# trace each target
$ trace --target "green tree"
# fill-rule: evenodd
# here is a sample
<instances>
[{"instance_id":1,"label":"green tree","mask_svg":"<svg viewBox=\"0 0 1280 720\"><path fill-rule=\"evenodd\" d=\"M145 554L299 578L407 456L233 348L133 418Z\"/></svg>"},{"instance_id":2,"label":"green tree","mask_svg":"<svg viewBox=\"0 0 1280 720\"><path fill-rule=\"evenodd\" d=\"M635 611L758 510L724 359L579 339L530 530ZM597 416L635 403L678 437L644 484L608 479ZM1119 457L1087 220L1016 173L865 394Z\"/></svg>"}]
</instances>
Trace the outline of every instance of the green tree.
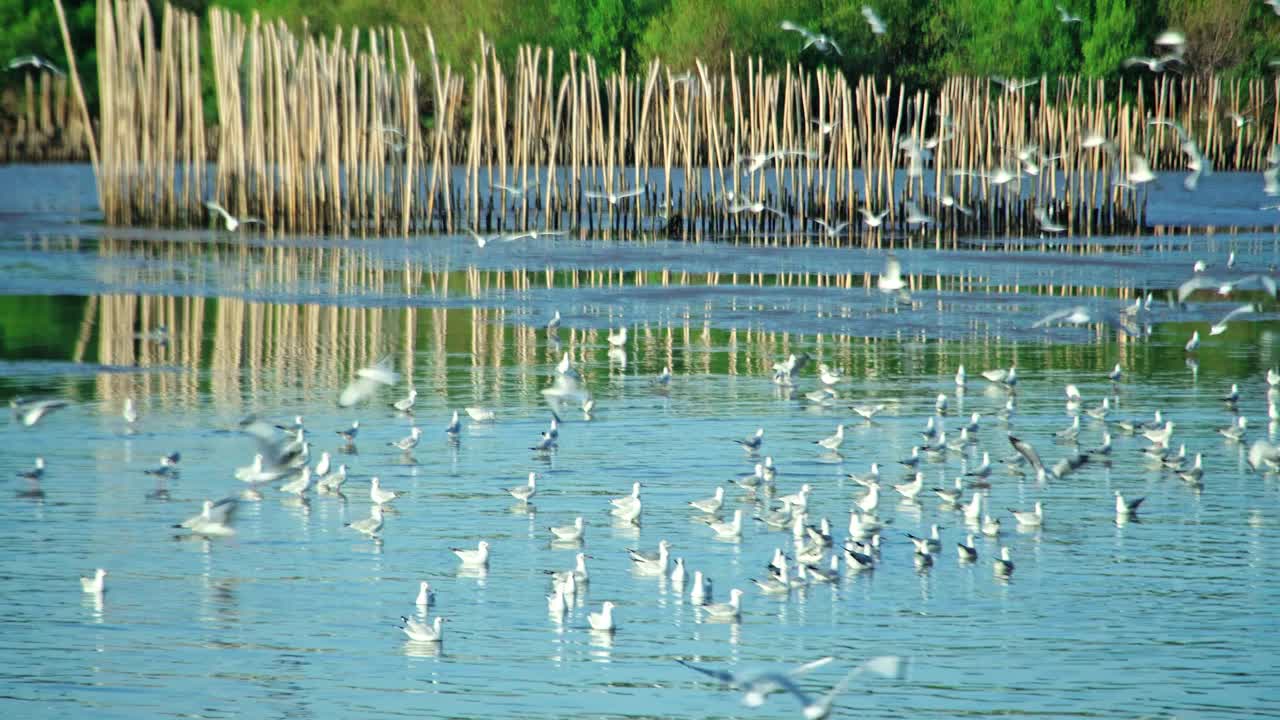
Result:
<instances>
[{"instance_id":1,"label":"green tree","mask_svg":"<svg viewBox=\"0 0 1280 720\"><path fill-rule=\"evenodd\" d=\"M1082 49L1083 55L1083 71L1086 75L1097 77L1114 75L1121 67L1124 59L1138 53L1143 46L1138 37L1135 13L1126 0L1095 0L1094 11Z\"/></svg>"}]
</instances>

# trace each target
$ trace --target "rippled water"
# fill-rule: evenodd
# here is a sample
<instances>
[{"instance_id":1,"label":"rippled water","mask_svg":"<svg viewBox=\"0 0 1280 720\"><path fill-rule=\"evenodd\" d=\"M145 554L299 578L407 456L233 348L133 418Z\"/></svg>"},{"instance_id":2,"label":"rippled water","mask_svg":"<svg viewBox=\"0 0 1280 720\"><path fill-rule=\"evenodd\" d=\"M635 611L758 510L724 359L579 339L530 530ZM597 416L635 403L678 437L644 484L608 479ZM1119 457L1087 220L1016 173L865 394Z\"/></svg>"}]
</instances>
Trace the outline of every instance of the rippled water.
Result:
<instances>
[{"instance_id":1,"label":"rippled water","mask_svg":"<svg viewBox=\"0 0 1280 720\"><path fill-rule=\"evenodd\" d=\"M84 201L55 169L42 196L0 219L0 397L52 394L73 402L34 428L0 427L0 462L10 490L0 503L1 711L7 718L101 716L797 717L796 704L782 696L757 711L674 662L677 657L740 669L837 657L804 684L820 693L860 659L886 653L913 658L906 681L861 681L839 700L837 716L956 717L961 715L1255 717L1280 713L1278 481L1248 472L1243 450L1214 432L1233 418L1219 397L1238 382L1252 440L1268 436L1264 372L1276 364L1276 303L1205 343L1191 364L1181 345L1242 300L1200 295L1183 311L1153 302L1149 334L1102 325L1032 331L1034 318L1070 303L1112 314L1146 292L1175 288L1201 256L1219 267L1234 249L1240 276L1277 262L1270 232L1103 239L1072 253L1011 246L898 249L914 291L911 305L889 304L873 289L883 250L568 240L476 248L461 239L232 242L216 233L119 232L65 222ZM948 427L973 411L983 414L978 450L1005 457L1004 392L985 385L977 371L1016 363L1021 377L1012 428L1052 462L1069 451L1053 435L1068 425L1062 386L1077 383L1090 407L1110 395L1116 418L1148 418L1157 407L1177 424L1176 441L1205 456L1205 488L1199 492L1142 460L1144 441L1117 434L1113 460L1043 484L996 467L989 499L1006 524L1000 542L978 537L979 563L960 566L952 545L967 532L961 517L924 494L918 504L882 501L885 546L879 569L772 600L749 584L790 536L751 522L739 543L716 541L685 505L725 484L732 506L755 510L729 482L754 462L732 442L763 426L782 494L812 484L811 515L830 517L841 539L858 486L844 477L879 461L893 483L940 392L949 396ZM292 502L274 490L241 505L234 539L176 541L170 525L198 511L200 501L240 491L231 473L254 452L234 424L249 411L283 422L303 414L314 445L352 468L345 497ZM625 548L654 549L661 538L714 581L716 600L747 589L741 624L711 623L666 581L632 574ZM545 614L546 570L571 568L576 549L551 546L546 528L585 515L592 578L586 601L559 626ZM545 458L527 450L550 419L542 394L562 350L570 353L600 404L593 421L567 411L558 452ZM414 420L387 408L406 383L354 411L337 409L334 398L355 368L388 354L420 393ZM809 370L792 396L769 382L771 362L803 350L852 374L837 407L816 408L802 397L818 383ZM438 648L408 642L394 625L412 606L418 580L431 580L447 638ZM368 514L367 478L410 493L395 503L379 543L342 526ZM613 526L605 509L635 481L645 484L641 527ZM917 572L904 533L925 533L934 522L945 528L935 567ZM498 409L494 425L466 425L456 445L442 433L451 410L478 403ZM460 573L450 549L483 539L494 545L487 574ZM1018 532L1004 507L1026 508L1043 499L1048 519L1042 531ZM924 467L929 485L947 486L974 460L956 455ZM586 630L586 613L613 599L619 628L611 639ZM182 451L181 476L160 488L144 471L172 450ZM1147 498L1139 523L1115 524L1113 491ZM632 331L625 365L609 358L603 330L625 324ZM49 461L41 499L15 474L39 454ZM528 509L503 493L535 469L544 477ZM76 576L107 567L109 589L100 601L79 591ZM416 420L426 434L411 460L388 446ZM1008 583L994 579L990 562L1003 542L1018 566ZM854 422L846 402L887 402L875 425ZM840 456L824 455L812 442L851 422ZM340 454L336 430L362 420L358 454ZM565 317L561 348L550 347L542 327L554 307ZM118 415L125 396L137 399L143 417L131 435ZM132 336L164 323L174 338L163 348ZM1102 425L1084 416L1081 447L1098 445ZM676 375L667 393L650 380L666 364ZM951 375L962 362L972 378L959 396ZM1118 361L1128 376L1114 388L1104 375Z\"/></svg>"}]
</instances>

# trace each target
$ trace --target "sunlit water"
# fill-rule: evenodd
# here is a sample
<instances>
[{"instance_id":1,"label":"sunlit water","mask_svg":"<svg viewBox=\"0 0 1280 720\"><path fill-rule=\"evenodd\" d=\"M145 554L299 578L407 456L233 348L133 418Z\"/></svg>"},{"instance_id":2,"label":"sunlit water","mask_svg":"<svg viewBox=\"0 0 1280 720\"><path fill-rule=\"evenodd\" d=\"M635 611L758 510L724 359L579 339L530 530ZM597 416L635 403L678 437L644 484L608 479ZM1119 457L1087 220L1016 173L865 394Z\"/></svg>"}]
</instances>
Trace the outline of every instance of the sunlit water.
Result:
<instances>
[{"instance_id":1,"label":"sunlit water","mask_svg":"<svg viewBox=\"0 0 1280 720\"><path fill-rule=\"evenodd\" d=\"M562 239L478 249L461 239L236 242L219 233L119 232L65 222L90 202L60 170L22 172L46 185L0 221L0 396L55 395L73 402L31 430L10 422L0 429L0 460L10 489L0 506L0 712L6 717L309 717L796 717L797 705L782 695L757 711L674 662L679 657L739 669L837 657L804 683L819 693L871 654L912 657L906 681L861 680L838 704L840 716L955 717L963 715L1253 717L1280 713L1278 482L1247 470L1244 449L1214 432L1234 417L1218 398L1239 382L1251 440L1268 436L1264 372L1277 363L1275 302L1210 339L1207 325L1258 292L1224 301L1202 292L1181 312L1162 301L1202 257L1227 278L1265 270L1278 259L1271 233L1102 239L1108 249L1066 254L1008 247L898 249L914 291L911 305L891 304L873 289L884 251ZM731 508L756 509L730 481L755 463L731 441L766 427L764 452L778 461L780 495L812 484L811 516L828 516L842 539L857 486L844 476L879 461L893 483L941 392L953 431L971 411L983 414L977 449L1005 458L1010 428L1052 462L1069 451L1053 435L1071 423L1062 399L1066 382L1078 384L1089 408L1110 395L1114 418L1148 419L1157 407L1176 423L1175 442L1205 456L1203 492L1143 461L1144 441L1117 433L1113 460L1043 484L996 466L989 504L1006 526L1000 542L978 536L979 563L960 566L953 546L969 530L927 491L916 505L882 500L885 546L879 569L774 600L750 585L788 536L751 521L739 543L717 541L685 504L726 485ZM315 445L352 469L344 500L315 495L300 504L271 489L240 508L234 539L176 541L171 525L198 511L200 501L241 491L231 473L254 452L235 422L250 411L283 423L301 413ZM665 537L689 566L710 576L718 602L735 586L747 591L741 624L712 623L666 580L633 575L625 548L653 549ZM593 421L568 408L557 453L543 457L528 450L551 417L542 396L560 352L570 352L599 403ZM569 523L583 514L592 580L584 602L559 625L546 616L547 571L571 568L576 549L551 546L548 526ZM388 354L420 393L413 420L389 409L408 382L354 410L338 410L334 398L356 368ZM802 397L818 384L810 368L792 395L769 381L771 363L801 350L851 373L836 407L818 409ZM1158 293L1144 330L1131 334L1109 325L1031 330L1036 317L1074 303L1111 315L1148 290ZM410 643L396 627L424 578L433 584L447 639L439 647ZM392 505L379 543L343 526L368 514L368 477L409 494ZM1017 363L1021 379L1011 428L997 420L1007 394L984 383L978 371ZM642 526L613 526L605 509L637 480L645 484ZM934 522L945 528L935 567L917 572L904 533L926 533ZM496 408L496 424L466 423L456 445L442 432L451 411L471 404ZM483 540L494 546L487 574L462 573L449 549ZM929 486L949 486L975 459L954 454L923 467ZM1043 530L1019 533L1005 508L1028 508L1038 499L1047 507ZM1146 498L1139 523L1115 524L1113 491ZM162 485L142 472L172 450L182 451L181 476ZM41 499L14 476L39 454L49 461ZM617 602L615 636L587 631L586 612ZM504 493L534 469L544 478L527 508ZM81 593L76 578L101 566L110 572L102 600ZM387 446L416 421L426 432L412 459ZM605 329L630 328L625 365L607 354ZM842 421L851 425L839 457L813 445ZM1009 545L1018 569L1007 583L992 576L999 544ZM887 402L875 425L854 421L849 402ZM341 453L336 432L361 419L358 454ZM163 323L174 335L165 348L132 337ZM130 435L118 411L133 396L143 417ZM557 348L541 329L555 308L565 317ZM1102 425L1084 416L1081 447L1097 446ZM971 373L967 393L957 395L952 375L961 362ZM1191 363L1181 348L1193 329L1205 343ZM666 364L676 376L665 393L650 380ZM1114 388L1104 375L1118 361L1127 377ZM1221 268L1232 249L1239 267Z\"/></svg>"}]
</instances>

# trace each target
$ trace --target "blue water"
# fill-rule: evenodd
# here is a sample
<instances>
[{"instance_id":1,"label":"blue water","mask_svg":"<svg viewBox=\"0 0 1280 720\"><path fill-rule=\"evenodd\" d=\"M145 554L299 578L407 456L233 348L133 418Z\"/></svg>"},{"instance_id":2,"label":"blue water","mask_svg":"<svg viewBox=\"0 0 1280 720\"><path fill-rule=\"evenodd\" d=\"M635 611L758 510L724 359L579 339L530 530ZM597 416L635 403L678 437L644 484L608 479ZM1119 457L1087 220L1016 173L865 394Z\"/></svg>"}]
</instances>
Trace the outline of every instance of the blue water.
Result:
<instances>
[{"instance_id":1,"label":"blue water","mask_svg":"<svg viewBox=\"0 0 1280 720\"><path fill-rule=\"evenodd\" d=\"M1247 443L1270 436L1264 373L1276 363L1277 306L1256 293L1225 300L1203 292L1181 311L1162 301L1202 257L1225 277L1265 271L1277 261L1274 237L1265 231L1096 240L1107 249L1068 254L1024 247L897 250L915 285L911 305L890 304L873 289L882 251L580 240L476 248L460 238L232 242L217 232L109 231L84 222L93 199L57 169L21 169L25 189L0 218L0 398L49 394L72 402L34 427L0 426L0 545L0 715L7 717L798 717L798 705L783 695L757 710L673 661L677 657L740 670L836 657L802 684L820 694L863 658L891 653L912 658L906 680L861 679L838 700L835 716L1255 717L1280 715L1280 644L1274 602L1280 595L1280 484L1244 465ZM949 396L948 427L981 412L978 446L997 461L988 503L1006 526L999 542L978 536L979 563L960 566L953 545L969 530L927 491L916 505L883 499L884 554L877 570L770 599L749 583L790 537L750 521L740 543L717 541L685 504L725 485L730 508L757 510L730 481L755 463L732 442L763 426L782 495L812 484L811 517L829 517L841 540L859 487L844 477L879 461L893 484L939 393ZM231 473L251 460L254 445L234 428L249 411L282 423L301 413L315 447L351 467L345 498L313 496L299 503L271 488L241 503L234 538L177 540L171 525L197 512L201 501L243 491ZM1114 459L1042 484L1004 469L1011 429L1052 462L1069 451L1053 435L1071 423L1062 398L1065 383L1077 383L1089 408L1110 395L1114 418L1149 418L1157 408L1176 423L1175 443L1204 454L1205 486L1199 491L1142 460L1143 440L1115 433ZM689 566L712 577L717 602L736 586L747 591L741 624L712 623L666 580L633 575L625 548L653 549L665 537ZM562 351L570 353L599 404L594 420L567 409L558 452L544 458L528 450L551 417L542 396ZM559 625L546 616L547 571L571 568L576 550L551 546L548 526L569 523L584 515L591 582L584 602ZM835 408L816 408L803 397L818 384L810 367L792 395L769 382L771 363L800 350L851 373ZM1035 317L1070 303L1112 314L1149 289L1158 296L1137 334L1106 324L1031 330ZM406 379L356 410L337 409L336 395L357 368L388 354ZM409 642L396 627L424 578L434 587L447 638L438 647ZM393 504L379 543L342 526L367 515L370 476L409 494ZM1008 396L977 373L1017 362L1020 379L1011 428L996 419ZM1236 382L1250 423L1246 444L1229 443L1214 431L1234 417L1219 398ZM614 526L605 510L637 480L644 484L642 525ZM932 570L917 572L905 533L924 533L940 523L944 544ZM471 404L496 408L497 423L465 425L456 445L442 432L451 411ZM494 546L488 573L461 572L449 549L483 540ZM928 485L949 486L976 458L954 454L923 467ZM1041 531L1019 532L1005 508L1026 508L1042 499L1048 519ZM1138 523L1115 524L1113 491L1147 498ZM586 613L614 600L618 632L604 637L587 630ZM1264 306L1212 339L1207 325L1246 299ZM49 463L40 499L16 476L39 454ZM161 485L142 471L181 450L181 476ZM386 445L416 421L425 437L410 459ZM527 509L502 491L540 471L539 493ZM604 329L630 328L625 366L608 356ZM110 572L102 598L81 593L76 578L102 566ZM874 426L854 421L849 402L888 403ZM990 562L1005 544L1018 566L1008 582L994 578ZM812 442L850 423L839 457L822 453ZM411 383L420 393L414 419L388 408ZM358 454L341 453L337 430L361 419ZM167 323L174 340L158 348L131 335ZM131 434L118 414L125 396L137 400L142 418ZM554 307L566 318L557 349L541 329ZM1103 425L1084 416L1081 447L1097 446ZM971 374L967 392L958 396L951 376L961 362ZM1192 363L1181 349L1193 329L1205 339ZM666 364L676 376L666 392L650 380ZM1118 361L1128 376L1114 388L1104 374Z\"/></svg>"}]
</instances>

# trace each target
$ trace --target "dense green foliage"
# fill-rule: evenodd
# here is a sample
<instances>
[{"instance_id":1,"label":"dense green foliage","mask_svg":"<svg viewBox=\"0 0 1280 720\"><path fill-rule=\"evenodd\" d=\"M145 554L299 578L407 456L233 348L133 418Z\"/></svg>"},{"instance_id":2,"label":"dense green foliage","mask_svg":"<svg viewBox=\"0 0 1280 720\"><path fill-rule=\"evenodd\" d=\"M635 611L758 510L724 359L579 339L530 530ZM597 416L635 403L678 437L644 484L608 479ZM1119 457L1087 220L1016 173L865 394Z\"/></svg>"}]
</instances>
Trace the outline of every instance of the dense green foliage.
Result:
<instances>
[{"instance_id":1,"label":"dense green foliage","mask_svg":"<svg viewBox=\"0 0 1280 720\"><path fill-rule=\"evenodd\" d=\"M340 27L387 25L404 27L418 55L425 55L425 27L430 25L442 58L465 70L476 57L482 32L508 62L522 43L552 47L562 68L571 49L594 56L605 70L616 68L623 50L632 69L657 56L677 68L689 68L700 58L714 71L727 69L730 50L740 59L759 56L771 68L789 63L839 68L848 74L892 75L913 86L931 86L953 74L1029 76L1062 73L1113 76L1123 72L1122 61L1131 54L1153 54L1152 39L1168 26L1183 29L1189 38L1185 73L1225 72L1254 77L1271 71L1268 62L1280 56L1280 20L1266 4L1252 0L946 0L869 0L889 30L885 35L872 35L859 0L221 0L215 3L247 15L253 12L325 33ZM65 63L51 1L0 0L0 57L37 53ZM75 44L92 97L94 84L93 42L95 1L67 0ZM778 29L784 18L833 37L844 54L805 49L802 36ZM211 0L174 0L174 5L205 14ZM1063 23L1057 5L1062 4L1083 22ZM10 73L5 83L15 83L20 73Z\"/></svg>"}]
</instances>

